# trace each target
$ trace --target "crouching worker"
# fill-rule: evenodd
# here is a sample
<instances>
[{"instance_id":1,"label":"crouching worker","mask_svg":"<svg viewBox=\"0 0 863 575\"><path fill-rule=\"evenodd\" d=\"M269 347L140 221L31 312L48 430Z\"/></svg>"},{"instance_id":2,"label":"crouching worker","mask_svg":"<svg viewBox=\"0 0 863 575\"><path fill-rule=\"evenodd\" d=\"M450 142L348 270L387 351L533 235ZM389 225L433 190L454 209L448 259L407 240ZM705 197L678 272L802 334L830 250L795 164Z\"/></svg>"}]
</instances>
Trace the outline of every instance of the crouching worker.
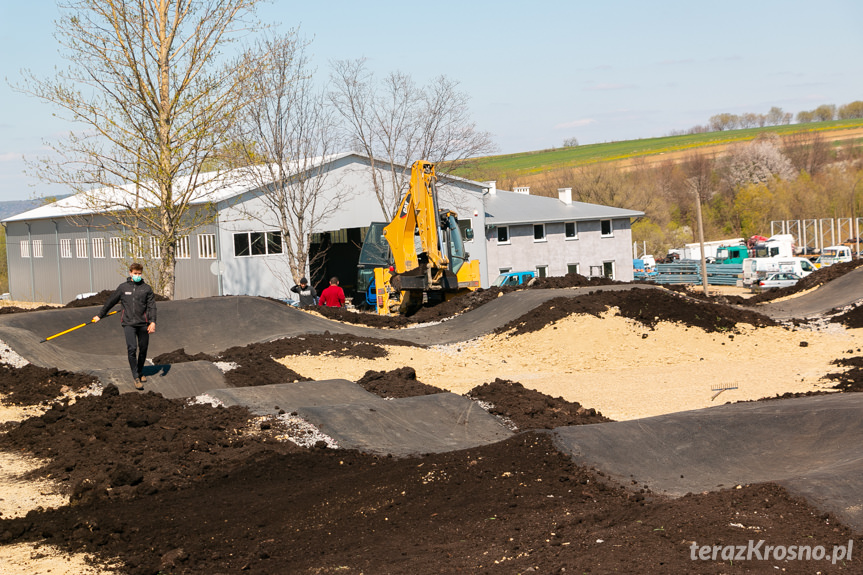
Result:
<instances>
[{"instance_id":1,"label":"crouching worker","mask_svg":"<svg viewBox=\"0 0 863 575\"><path fill-rule=\"evenodd\" d=\"M143 267L140 263L132 263L129 268L130 277L116 289L106 302L98 314L91 320L96 323L107 314L119 302L122 308L121 321L125 336L129 363L134 383L136 389L141 390L146 379L143 372L149 341L149 335L155 332L156 326L156 307L155 296L150 286L144 282L142 277Z\"/></svg>"}]
</instances>

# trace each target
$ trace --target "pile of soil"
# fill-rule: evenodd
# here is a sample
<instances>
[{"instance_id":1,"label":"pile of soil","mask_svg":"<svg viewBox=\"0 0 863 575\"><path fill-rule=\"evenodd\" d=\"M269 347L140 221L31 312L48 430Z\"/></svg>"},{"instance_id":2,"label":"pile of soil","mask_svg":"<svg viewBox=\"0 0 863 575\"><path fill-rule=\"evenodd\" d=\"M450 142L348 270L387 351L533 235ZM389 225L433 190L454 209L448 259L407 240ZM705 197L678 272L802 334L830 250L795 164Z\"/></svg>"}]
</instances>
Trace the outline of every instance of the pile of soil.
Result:
<instances>
[{"instance_id":1,"label":"pile of soil","mask_svg":"<svg viewBox=\"0 0 863 575\"><path fill-rule=\"evenodd\" d=\"M437 387L417 381L416 371L411 367L403 367L388 371L379 371L369 370L356 383L368 391L384 398L402 398L426 395L430 395L448 391Z\"/></svg>"},{"instance_id":2,"label":"pile of soil","mask_svg":"<svg viewBox=\"0 0 863 575\"><path fill-rule=\"evenodd\" d=\"M100 305L100 306L105 304L109 298L114 292L114 290L103 290L93 295L85 298L72 300L63 307L70 308L87 307ZM155 294L156 301L169 301L167 298L159 294Z\"/></svg>"},{"instance_id":3,"label":"pile of soil","mask_svg":"<svg viewBox=\"0 0 863 575\"><path fill-rule=\"evenodd\" d=\"M477 308L495 299L503 294L524 289L538 289L584 287L619 284L624 283L605 278L590 278L573 273L560 277L535 278L530 284L511 287L493 287L486 289L480 289L457 297L445 302L424 306L411 316L380 316L374 313L354 312L341 308L332 308L321 306L311 308L330 319L350 323L380 328L400 328L410 325L443 321L457 315Z\"/></svg>"},{"instance_id":4,"label":"pile of soil","mask_svg":"<svg viewBox=\"0 0 863 575\"><path fill-rule=\"evenodd\" d=\"M131 575L223 573L247 572L251 574L352 572L429 574L467 572L500 573L727 573L729 561L692 560L692 545L746 545L749 539L767 539L767 544L825 546L829 551L855 537L851 531L774 484L759 485L668 500L651 493L648 486L636 485L623 489L557 451L549 434L530 432L490 446L416 458L380 458L355 452L314 449L291 452L259 452L240 465L198 451L171 450L175 443L190 449L197 440L166 442L153 435L154 444L178 461L175 483L157 481L165 470L144 471L143 489L126 484L138 475L116 463L106 480L121 484L111 489L131 496L81 497L74 506L32 512L23 518L0 521L0 541L45 540L63 548L122 559ZM850 565L801 561L782 563L785 573L809 573L823 566L841 573L858 570ZM743 561L742 572L774 572L774 561ZM142 428L130 428L119 418L134 451L146 451L136 435ZM209 441L205 447L232 450Z\"/></svg>"},{"instance_id":5,"label":"pile of soil","mask_svg":"<svg viewBox=\"0 0 863 575\"><path fill-rule=\"evenodd\" d=\"M819 286L838 278L863 265L863 259L849 261L821 268L801 279L793 286L782 288L773 288L756 294L747 298L733 295L713 296L706 297L700 292L693 292L689 294L693 297L712 300L731 305L738 305L751 306L796 294ZM685 286L675 286L671 289L681 289L685 291Z\"/></svg>"},{"instance_id":6,"label":"pile of soil","mask_svg":"<svg viewBox=\"0 0 863 575\"><path fill-rule=\"evenodd\" d=\"M767 545L835 546L863 541L838 521L772 483L669 499L651 492L649 484L615 484L598 471L578 466L556 448L550 434L538 430L607 420L593 409L524 388L520 383L498 380L474 388L467 395L493 404L492 412L511 419L522 432L506 441L466 450L401 459L319 447L306 449L274 438L285 433L279 419L259 420L242 407L223 408L167 399L151 392L122 394L108 385L102 395L56 402L44 415L7 425L0 449L43 457L49 462L32 475L58 480L73 504L54 510L36 509L22 518L0 519L0 543L43 540L71 551L85 551L104 558L120 557L129 575L221 573L429 573L682 573L775 572L776 561L692 560L692 545L742 545L765 538ZM676 321L710 331L733 330L737 322L771 326L765 316L720 305L699 303L654 288L554 299L508 327L529 332L572 313L600 314L611 307L650 327L661 321ZM274 383L302 377L270 359L304 353L335 353L361 357L380 357L382 343L406 344L325 334L232 348L217 356L188 356L182 349L153 359L158 363L195 359L237 363L234 386ZM418 381L411 367L385 372L368 371L359 384L382 397L404 397L441 391ZM0 374L4 392L20 399L29 387L35 402L56 392L57 379L74 388L63 375L9 368ZM822 561L782 561L783 573L859 572L853 563L831 565Z\"/></svg>"},{"instance_id":7,"label":"pile of soil","mask_svg":"<svg viewBox=\"0 0 863 575\"><path fill-rule=\"evenodd\" d=\"M388 338L378 339L364 338L326 332L322 334L310 334L301 337L285 338L268 342L232 347L215 356L202 353L188 355L183 348L151 358L156 365L173 364L199 360L217 362L233 363L239 366L225 373L226 382L230 385L236 387L256 386L290 382L305 381L310 379L272 359L295 355L319 355L327 353L337 356L343 356L373 359L386 356L386 351L381 345L415 346L415 344Z\"/></svg>"},{"instance_id":8,"label":"pile of soil","mask_svg":"<svg viewBox=\"0 0 863 575\"><path fill-rule=\"evenodd\" d=\"M24 451L48 460L47 465L39 470L39 474L61 482L61 489L69 494L73 505L96 499L126 499L186 487L210 471L223 472L246 462L250 456L262 451L292 452L301 449L292 443L276 442L271 438L278 430L271 425L269 435L255 435L248 429L253 415L245 408L190 404L185 400L170 400L152 392L120 395L116 386L108 385L100 396L83 396L74 402L58 401L41 416L28 418L0 438L0 447L5 450Z\"/></svg>"},{"instance_id":9,"label":"pile of soil","mask_svg":"<svg viewBox=\"0 0 863 575\"><path fill-rule=\"evenodd\" d=\"M863 356L857 356L853 357L837 359L830 363L842 367L851 368L846 371L839 373L829 374L825 376L826 379L836 382L832 387L839 390L847 392L859 392L863 391Z\"/></svg>"},{"instance_id":10,"label":"pile of soil","mask_svg":"<svg viewBox=\"0 0 863 575\"><path fill-rule=\"evenodd\" d=\"M563 297L550 300L519 318L497 329L495 333L506 333L512 331L515 335L537 331L571 314L589 314L598 316L615 306L619 315L639 322L651 329L661 321L677 322L690 327L698 327L708 332L733 331L739 322L757 326L777 325L772 319L761 314L716 303L699 302L664 290L654 289L634 289L626 291L599 291L576 297Z\"/></svg>"},{"instance_id":11,"label":"pile of soil","mask_svg":"<svg viewBox=\"0 0 863 575\"><path fill-rule=\"evenodd\" d=\"M66 391L81 392L99 381L92 376L64 371L53 368L44 368L29 364L21 368L16 368L0 363L0 394L4 395L4 402L16 405L31 405L48 404Z\"/></svg>"},{"instance_id":12,"label":"pile of soil","mask_svg":"<svg viewBox=\"0 0 863 575\"><path fill-rule=\"evenodd\" d=\"M863 303L843 313L832 318L829 321L843 324L847 328L854 329L863 327Z\"/></svg>"},{"instance_id":13,"label":"pile of soil","mask_svg":"<svg viewBox=\"0 0 863 575\"><path fill-rule=\"evenodd\" d=\"M534 390L526 388L520 383L495 378L495 381L475 387L467 393L468 397L492 404L490 412L511 421L519 430L552 429L557 427L598 423L611 421L593 408L585 409L580 403L567 401L561 397L554 398Z\"/></svg>"}]
</instances>

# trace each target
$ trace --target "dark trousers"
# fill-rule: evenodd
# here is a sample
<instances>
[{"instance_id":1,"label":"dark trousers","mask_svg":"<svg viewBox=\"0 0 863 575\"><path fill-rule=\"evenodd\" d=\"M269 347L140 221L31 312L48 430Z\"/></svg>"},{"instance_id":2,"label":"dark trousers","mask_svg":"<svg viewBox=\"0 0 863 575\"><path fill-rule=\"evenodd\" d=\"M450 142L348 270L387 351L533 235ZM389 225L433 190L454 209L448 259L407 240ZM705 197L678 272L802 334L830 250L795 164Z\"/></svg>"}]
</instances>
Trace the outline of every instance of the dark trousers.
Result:
<instances>
[{"instance_id":1,"label":"dark trousers","mask_svg":"<svg viewBox=\"0 0 863 575\"><path fill-rule=\"evenodd\" d=\"M149 340L149 334L147 331L147 325L135 326L128 326L123 326L126 341L129 364L134 378L138 378L142 375L143 369L145 363Z\"/></svg>"}]
</instances>

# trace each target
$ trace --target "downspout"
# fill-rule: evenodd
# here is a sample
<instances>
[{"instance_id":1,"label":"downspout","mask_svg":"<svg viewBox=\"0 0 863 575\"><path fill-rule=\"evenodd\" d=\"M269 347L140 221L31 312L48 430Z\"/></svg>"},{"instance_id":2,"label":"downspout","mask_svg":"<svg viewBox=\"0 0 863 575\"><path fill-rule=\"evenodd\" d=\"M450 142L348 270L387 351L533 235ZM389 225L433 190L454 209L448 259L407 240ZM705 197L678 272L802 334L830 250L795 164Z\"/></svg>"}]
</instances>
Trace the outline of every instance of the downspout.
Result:
<instances>
[{"instance_id":1,"label":"downspout","mask_svg":"<svg viewBox=\"0 0 863 575\"><path fill-rule=\"evenodd\" d=\"M30 262L31 295L31 302L35 302L35 279L33 259L32 237L31 230L31 225L28 221L26 224L28 228L28 254Z\"/></svg>"},{"instance_id":2,"label":"downspout","mask_svg":"<svg viewBox=\"0 0 863 575\"><path fill-rule=\"evenodd\" d=\"M87 236L87 246L88 262L89 284L90 287L89 292L93 293L93 280L92 243L90 233L90 227L89 221L86 228Z\"/></svg>"},{"instance_id":3,"label":"downspout","mask_svg":"<svg viewBox=\"0 0 863 575\"><path fill-rule=\"evenodd\" d=\"M216 254L217 276L218 295L223 296L223 276L221 252L221 241L220 212L217 210L215 241L216 239Z\"/></svg>"},{"instance_id":4,"label":"downspout","mask_svg":"<svg viewBox=\"0 0 863 575\"><path fill-rule=\"evenodd\" d=\"M62 285L62 274L60 258L61 254L60 253L61 250L59 241L59 237L58 224L53 218L51 221L55 227L55 244L57 247L57 265L58 277L59 299L59 303L63 303L64 299L62 294L63 290Z\"/></svg>"}]
</instances>

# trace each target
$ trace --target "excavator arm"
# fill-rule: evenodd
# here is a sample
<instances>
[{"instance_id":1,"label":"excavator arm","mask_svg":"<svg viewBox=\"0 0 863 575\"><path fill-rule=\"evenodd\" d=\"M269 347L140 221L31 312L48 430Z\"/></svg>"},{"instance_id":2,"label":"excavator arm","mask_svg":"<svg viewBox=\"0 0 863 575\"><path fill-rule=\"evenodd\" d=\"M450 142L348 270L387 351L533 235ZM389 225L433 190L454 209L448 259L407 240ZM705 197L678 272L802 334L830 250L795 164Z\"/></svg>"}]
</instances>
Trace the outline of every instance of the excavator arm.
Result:
<instances>
[{"instance_id":1,"label":"excavator arm","mask_svg":"<svg viewBox=\"0 0 863 575\"><path fill-rule=\"evenodd\" d=\"M438 299L449 299L462 291L478 289L479 285L479 264L475 260L468 263L457 222L455 212L439 209L434 164L427 161L418 161L413 164L409 189L402 201L398 212L391 222L382 229L392 254L393 262L392 270L377 268L374 273L379 313L390 313L389 301L398 302L400 313L411 313L422 305L423 296L434 293ZM454 260L450 253L454 245L461 251Z\"/></svg>"}]
</instances>

